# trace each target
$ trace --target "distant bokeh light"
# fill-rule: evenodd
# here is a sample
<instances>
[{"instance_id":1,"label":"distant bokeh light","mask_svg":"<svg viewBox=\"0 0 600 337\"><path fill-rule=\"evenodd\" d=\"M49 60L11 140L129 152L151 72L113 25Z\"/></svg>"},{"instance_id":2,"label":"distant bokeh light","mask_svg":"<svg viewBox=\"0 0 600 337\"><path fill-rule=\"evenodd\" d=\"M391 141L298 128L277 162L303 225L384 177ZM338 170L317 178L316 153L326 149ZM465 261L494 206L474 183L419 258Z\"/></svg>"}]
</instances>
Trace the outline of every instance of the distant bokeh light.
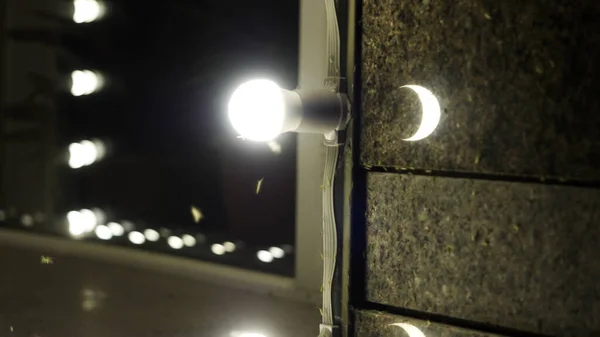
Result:
<instances>
[{"instance_id":1,"label":"distant bokeh light","mask_svg":"<svg viewBox=\"0 0 600 337\"><path fill-rule=\"evenodd\" d=\"M188 234L184 234L182 237L183 244L188 247L192 247L196 245L196 239L192 236Z\"/></svg>"},{"instance_id":2,"label":"distant bokeh light","mask_svg":"<svg viewBox=\"0 0 600 337\"><path fill-rule=\"evenodd\" d=\"M216 255L222 255L226 253L226 250L224 246L220 244L213 244L211 247L211 251Z\"/></svg>"},{"instance_id":3,"label":"distant bokeh light","mask_svg":"<svg viewBox=\"0 0 600 337\"><path fill-rule=\"evenodd\" d=\"M84 140L77 143L73 143L69 145L69 159L68 163L71 168L76 169L93 164L104 156L105 152L104 146L102 142L98 140L92 141L88 140Z\"/></svg>"},{"instance_id":4,"label":"distant bokeh light","mask_svg":"<svg viewBox=\"0 0 600 337\"><path fill-rule=\"evenodd\" d=\"M269 251L274 258L280 259L284 257L285 255L285 251L282 249L278 247L271 247L270 246Z\"/></svg>"},{"instance_id":5,"label":"distant bokeh light","mask_svg":"<svg viewBox=\"0 0 600 337\"><path fill-rule=\"evenodd\" d=\"M257 254L258 259L263 262L268 263L272 262L274 258L272 254L268 251L264 250L260 250Z\"/></svg>"},{"instance_id":6,"label":"distant bokeh light","mask_svg":"<svg viewBox=\"0 0 600 337\"><path fill-rule=\"evenodd\" d=\"M33 226L34 222L34 217L28 214L23 214L21 217L21 224L26 227L30 227Z\"/></svg>"},{"instance_id":7,"label":"distant bokeh light","mask_svg":"<svg viewBox=\"0 0 600 337\"><path fill-rule=\"evenodd\" d=\"M156 230L152 229L149 228L144 231L144 235L147 241L155 242L159 240L160 236L160 235Z\"/></svg>"},{"instance_id":8,"label":"distant bokeh light","mask_svg":"<svg viewBox=\"0 0 600 337\"><path fill-rule=\"evenodd\" d=\"M230 253L235 251L236 250L236 246L233 242L227 241L223 243L223 248L224 246L225 251Z\"/></svg>"},{"instance_id":9,"label":"distant bokeh light","mask_svg":"<svg viewBox=\"0 0 600 337\"><path fill-rule=\"evenodd\" d=\"M71 75L71 94L74 96L80 96L92 94L100 88L102 84L102 79L100 75L90 70L74 70Z\"/></svg>"},{"instance_id":10,"label":"distant bokeh light","mask_svg":"<svg viewBox=\"0 0 600 337\"><path fill-rule=\"evenodd\" d=\"M131 243L139 245L144 243L145 242L145 238L143 234L137 231L133 231L128 234L129 241L131 242Z\"/></svg>"},{"instance_id":11,"label":"distant bokeh light","mask_svg":"<svg viewBox=\"0 0 600 337\"><path fill-rule=\"evenodd\" d=\"M85 232L89 232L93 231L98 223L98 221L95 213L92 211L88 209L83 209L79 211L79 212L81 216L81 220L83 225L84 231Z\"/></svg>"},{"instance_id":12,"label":"distant bokeh light","mask_svg":"<svg viewBox=\"0 0 600 337\"><path fill-rule=\"evenodd\" d=\"M95 0L74 0L74 3L73 21L78 24L85 23L89 23L94 21L100 18L104 12L102 4Z\"/></svg>"},{"instance_id":13,"label":"distant bokeh light","mask_svg":"<svg viewBox=\"0 0 600 337\"><path fill-rule=\"evenodd\" d=\"M115 222L111 222L107 224L107 226L110 230L112 235L118 237L123 235L125 230L124 231L124 227L120 224Z\"/></svg>"},{"instance_id":14,"label":"distant bokeh light","mask_svg":"<svg viewBox=\"0 0 600 337\"><path fill-rule=\"evenodd\" d=\"M71 211L67 213L67 219L69 227L68 228L70 234L74 236L78 236L84 234L85 232L85 223L84 219L82 215L79 211Z\"/></svg>"},{"instance_id":15,"label":"distant bokeh light","mask_svg":"<svg viewBox=\"0 0 600 337\"><path fill-rule=\"evenodd\" d=\"M104 225L98 225L95 229L95 233L97 237L98 238L102 240L110 240L113 236L113 235L110 228L108 226Z\"/></svg>"},{"instance_id":16,"label":"distant bokeh light","mask_svg":"<svg viewBox=\"0 0 600 337\"><path fill-rule=\"evenodd\" d=\"M183 248L184 244L184 242L181 238L174 236L172 236L167 239L167 242L171 248L175 249L179 249Z\"/></svg>"}]
</instances>

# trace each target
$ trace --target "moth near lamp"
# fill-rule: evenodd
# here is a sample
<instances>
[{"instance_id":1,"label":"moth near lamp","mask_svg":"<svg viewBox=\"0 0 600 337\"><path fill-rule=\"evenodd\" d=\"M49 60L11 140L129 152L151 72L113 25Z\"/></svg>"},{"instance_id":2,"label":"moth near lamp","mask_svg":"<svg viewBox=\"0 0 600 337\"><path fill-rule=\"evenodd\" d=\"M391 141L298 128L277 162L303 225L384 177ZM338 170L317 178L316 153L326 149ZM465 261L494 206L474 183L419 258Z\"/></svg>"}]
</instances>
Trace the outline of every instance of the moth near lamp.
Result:
<instances>
[{"instance_id":1,"label":"moth near lamp","mask_svg":"<svg viewBox=\"0 0 600 337\"><path fill-rule=\"evenodd\" d=\"M268 141L272 140L282 133L289 132L322 134L329 138L335 131L344 128L348 117L349 104L347 97L343 94L326 89L298 89L293 91L280 88L275 82L263 78L242 83L233 93L228 104L228 117L233 127L243 138L254 141Z\"/></svg>"}]
</instances>

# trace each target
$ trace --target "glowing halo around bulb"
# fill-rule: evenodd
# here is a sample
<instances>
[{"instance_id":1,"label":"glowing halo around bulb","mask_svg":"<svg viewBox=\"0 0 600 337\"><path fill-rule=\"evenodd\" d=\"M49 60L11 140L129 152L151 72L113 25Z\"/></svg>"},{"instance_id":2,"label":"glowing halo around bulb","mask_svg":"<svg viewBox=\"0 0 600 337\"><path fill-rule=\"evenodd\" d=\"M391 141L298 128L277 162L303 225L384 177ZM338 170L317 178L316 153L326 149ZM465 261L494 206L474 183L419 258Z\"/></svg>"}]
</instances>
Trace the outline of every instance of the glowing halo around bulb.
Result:
<instances>
[{"instance_id":1,"label":"glowing halo around bulb","mask_svg":"<svg viewBox=\"0 0 600 337\"><path fill-rule=\"evenodd\" d=\"M283 94L281 88L273 81L262 79L248 81L241 85L235 90L230 99L228 106L228 116L231 123L236 132L246 139L256 141L271 141L283 131L285 118L285 106Z\"/></svg>"},{"instance_id":2,"label":"glowing halo around bulb","mask_svg":"<svg viewBox=\"0 0 600 337\"><path fill-rule=\"evenodd\" d=\"M394 324L390 324L390 326L397 326L401 328L407 333L409 337L425 337L424 333L418 328L415 326L411 324L405 323L392 323Z\"/></svg>"},{"instance_id":3,"label":"glowing halo around bulb","mask_svg":"<svg viewBox=\"0 0 600 337\"><path fill-rule=\"evenodd\" d=\"M78 24L85 23L89 23L94 21L100 18L104 13L104 9L102 5L98 1L94 0L74 0L73 5L74 9L73 16L73 21Z\"/></svg>"},{"instance_id":4,"label":"glowing halo around bulb","mask_svg":"<svg viewBox=\"0 0 600 337\"><path fill-rule=\"evenodd\" d=\"M439 103L436 97L426 88L416 85L405 85L399 88L408 88L414 91L418 96L422 106L422 119L419 128L415 134L409 138L403 139L406 141L416 141L424 139L433 133L438 126L441 116L441 111Z\"/></svg>"}]
</instances>

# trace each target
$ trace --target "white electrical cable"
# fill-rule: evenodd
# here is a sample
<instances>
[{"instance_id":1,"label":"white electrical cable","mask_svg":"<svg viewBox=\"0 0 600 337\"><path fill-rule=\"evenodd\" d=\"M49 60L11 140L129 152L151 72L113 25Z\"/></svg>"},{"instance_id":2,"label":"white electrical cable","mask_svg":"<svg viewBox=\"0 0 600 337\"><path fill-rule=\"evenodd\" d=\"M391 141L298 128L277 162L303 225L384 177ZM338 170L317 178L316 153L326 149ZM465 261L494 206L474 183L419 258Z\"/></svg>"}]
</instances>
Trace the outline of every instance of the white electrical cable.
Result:
<instances>
[{"instance_id":1,"label":"white electrical cable","mask_svg":"<svg viewBox=\"0 0 600 337\"><path fill-rule=\"evenodd\" d=\"M335 176L335 172L339 148L336 144L336 146L326 146L326 152L325 167L323 179L323 193L322 197L323 215L323 283L322 287L323 291L323 299L321 336L327 336L327 331L331 332L330 330L333 326L332 297L332 284L335 268L337 245L336 225L335 220L333 200L333 185ZM334 143L338 143L336 138Z\"/></svg>"},{"instance_id":2,"label":"white electrical cable","mask_svg":"<svg viewBox=\"0 0 600 337\"><path fill-rule=\"evenodd\" d=\"M324 0L327 18L327 43L326 50L328 67L327 68L327 73L326 86L331 88L336 91L339 89L340 75L340 37L339 28L335 6L334 0Z\"/></svg>"},{"instance_id":3,"label":"white electrical cable","mask_svg":"<svg viewBox=\"0 0 600 337\"><path fill-rule=\"evenodd\" d=\"M319 337L331 337L333 332L332 289L332 283L334 275L337 250L337 238L333 199L333 187L339 147L337 135L331 139L325 139L326 151L325 162L325 166L323 178L323 192L322 196L323 208L323 275L322 294L323 298L322 311L322 322L320 329ZM324 0L327 17L327 43L326 50L328 67L327 68L327 77L325 81L325 86L337 92L339 90L340 78L340 46L339 29L335 7L334 0Z\"/></svg>"}]
</instances>

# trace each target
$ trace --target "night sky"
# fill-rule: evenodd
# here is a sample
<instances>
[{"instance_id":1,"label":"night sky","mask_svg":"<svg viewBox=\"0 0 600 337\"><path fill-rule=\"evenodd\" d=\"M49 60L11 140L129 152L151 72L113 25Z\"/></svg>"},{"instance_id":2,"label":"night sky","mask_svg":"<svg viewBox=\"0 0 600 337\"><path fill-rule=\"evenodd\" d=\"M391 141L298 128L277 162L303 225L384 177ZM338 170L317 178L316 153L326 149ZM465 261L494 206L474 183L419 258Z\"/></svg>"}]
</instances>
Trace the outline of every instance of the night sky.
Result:
<instances>
[{"instance_id":1,"label":"night sky","mask_svg":"<svg viewBox=\"0 0 600 337\"><path fill-rule=\"evenodd\" d=\"M62 40L67 53L59 61L61 70L68 74L72 68L91 68L102 72L107 80L105 88L97 94L75 98L65 94L60 101L59 112L61 122L60 141L65 144L85 138L96 137L108 142L108 155L103 161L69 176L70 188L63 191L60 204L64 209L74 205L104 207L114 214L174 228L199 226L204 231L227 232L246 241L262 244L293 243L295 223L295 139L293 135L281 136L282 154L276 155L263 144L253 144L237 138L226 120L227 97L239 82L251 76L266 76L289 89L296 87L298 67L298 3L293 1L263 0L230 2L214 1L170 1L146 3L122 1L111 5L105 19L92 24L72 26ZM199 224L194 224L189 209L192 204L200 208L207 217ZM264 177L264 187L258 196L255 192L257 181Z\"/></svg>"}]
</instances>

